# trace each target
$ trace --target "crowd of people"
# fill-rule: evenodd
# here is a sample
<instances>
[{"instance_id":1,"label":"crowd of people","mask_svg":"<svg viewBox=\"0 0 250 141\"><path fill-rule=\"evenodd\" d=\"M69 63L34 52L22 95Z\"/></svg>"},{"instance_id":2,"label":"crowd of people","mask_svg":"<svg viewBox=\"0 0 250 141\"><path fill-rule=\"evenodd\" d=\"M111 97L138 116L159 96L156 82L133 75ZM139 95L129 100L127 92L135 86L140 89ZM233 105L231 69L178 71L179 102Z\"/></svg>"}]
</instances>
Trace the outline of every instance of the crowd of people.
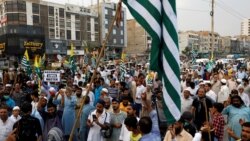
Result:
<instances>
[{"instance_id":1,"label":"crowd of people","mask_svg":"<svg viewBox=\"0 0 250 141\"><path fill-rule=\"evenodd\" d=\"M126 73L122 76L118 65L114 71L107 70L105 66L98 67L94 76L93 84L90 84L91 77L94 73L90 66L86 65L78 68L77 72L73 75L68 68L61 68L61 82L48 82L39 80L37 74L34 73L28 77L22 69L15 69L5 70L3 74L3 80L0 86L0 98L1 102L0 111L0 141L67 141L72 137L72 141L184 141L220 141L227 140L234 141L235 140L250 141L250 96L249 73L241 67L235 70L229 65L216 65L213 70L207 71L205 65L200 64L197 70L191 70L184 67L181 77L181 110L182 114L179 120L168 126L164 112L162 84L156 73L148 70L142 66L126 67ZM79 117L79 119L74 128L74 124ZM80 111L80 117L77 116Z\"/></svg>"}]
</instances>

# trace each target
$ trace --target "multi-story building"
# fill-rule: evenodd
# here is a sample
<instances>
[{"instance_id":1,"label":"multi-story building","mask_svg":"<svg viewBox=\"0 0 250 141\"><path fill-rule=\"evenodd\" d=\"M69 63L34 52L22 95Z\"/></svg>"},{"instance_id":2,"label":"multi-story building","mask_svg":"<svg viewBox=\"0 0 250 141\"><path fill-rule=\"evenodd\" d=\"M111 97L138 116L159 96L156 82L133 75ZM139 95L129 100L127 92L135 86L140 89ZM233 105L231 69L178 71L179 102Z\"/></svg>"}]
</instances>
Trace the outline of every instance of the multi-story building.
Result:
<instances>
[{"instance_id":1,"label":"multi-story building","mask_svg":"<svg viewBox=\"0 0 250 141\"><path fill-rule=\"evenodd\" d=\"M114 26L112 32L111 30L110 36L106 45L105 56L106 60L120 58L120 56L124 48L127 47L127 31L126 14L126 10L123 6L122 8L122 13L121 11L122 18L119 26L120 27ZM97 11L95 12L99 12L100 20L100 39L103 41L105 38L108 32L110 26L114 17L116 12L117 4L115 3L107 2L103 2L98 5L91 6Z\"/></svg>"},{"instance_id":2,"label":"multi-story building","mask_svg":"<svg viewBox=\"0 0 250 141\"><path fill-rule=\"evenodd\" d=\"M142 26L133 19L129 20L127 20L127 27L128 41L128 45L125 49L125 51L129 56L134 57L132 56L148 57L150 49L151 49L151 38L147 32L146 32Z\"/></svg>"},{"instance_id":3,"label":"multi-story building","mask_svg":"<svg viewBox=\"0 0 250 141\"><path fill-rule=\"evenodd\" d=\"M250 19L243 19L243 21L241 23L241 35L250 36Z\"/></svg>"},{"instance_id":4,"label":"multi-story building","mask_svg":"<svg viewBox=\"0 0 250 141\"><path fill-rule=\"evenodd\" d=\"M229 36L224 36L226 37L221 37L221 40L222 44L221 49L224 50L224 53L230 53L231 51L231 38L233 37Z\"/></svg>"},{"instance_id":5,"label":"multi-story building","mask_svg":"<svg viewBox=\"0 0 250 141\"><path fill-rule=\"evenodd\" d=\"M180 52L184 51L186 47L187 48L190 48L190 50L194 49L195 50L199 50L199 36L196 32L192 31L187 31L185 32L181 32L177 33L179 34L179 48Z\"/></svg>"},{"instance_id":6,"label":"multi-story building","mask_svg":"<svg viewBox=\"0 0 250 141\"><path fill-rule=\"evenodd\" d=\"M63 5L54 3L37 0L0 0L0 22L1 20L0 29L0 48L1 52L8 56L22 56L25 49L28 49L30 55L39 54L41 55L45 52L51 56L53 56L56 54L66 55L68 50L70 49L71 43L75 46L75 55L83 55L84 53L83 49L87 47L100 47L99 38L99 27L98 14L92 10L88 8L80 6L68 4Z\"/></svg>"},{"instance_id":7,"label":"multi-story building","mask_svg":"<svg viewBox=\"0 0 250 141\"><path fill-rule=\"evenodd\" d=\"M200 43L199 52L203 53L207 53L211 51L212 49L212 33L209 31L200 31L196 33L198 34L200 39L199 40ZM214 33L214 50L215 52L221 50L219 49L221 45L220 35L218 33Z\"/></svg>"}]
</instances>

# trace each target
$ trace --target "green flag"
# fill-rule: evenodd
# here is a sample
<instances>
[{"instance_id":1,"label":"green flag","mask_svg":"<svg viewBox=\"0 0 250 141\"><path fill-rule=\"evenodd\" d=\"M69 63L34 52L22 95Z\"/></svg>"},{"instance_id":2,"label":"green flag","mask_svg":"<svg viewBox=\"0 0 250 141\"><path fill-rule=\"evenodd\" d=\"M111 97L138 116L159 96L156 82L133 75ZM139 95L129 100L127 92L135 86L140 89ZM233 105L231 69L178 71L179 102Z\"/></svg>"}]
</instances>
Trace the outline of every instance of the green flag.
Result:
<instances>
[{"instance_id":1,"label":"green flag","mask_svg":"<svg viewBox=\"0 0 250 141\"><path fill-rule=\"evenodd\" d=\"M160 77L162 81L163 85L163 98L164 112L168 123L171 124L178 120L181 115L181 99L180 70L179 49L178 45L177 22L176 3L175 0L151 0L153 1L145 0L122 0L126 5L131 13L137 21L147 32L152 38L150 61L150 69L156 71Z\"/></svg>"},{"instance_id":2,"label":"green flag","mask_svg":"<svg viewBox=\"0 0 250 141\"><path fill-rule=\"evenodd\" d=\"M30 67L29 57L27 49L26 49L23 57L21 61L21 64L24 69L29 77L30 75L31 77L32 72L31 65Z\"/></svg>"},{"instance_id":3,"label":"green flag","mask_svg":"<svg viewBox=\"0 0 250 141\"><path fill-rule=\"evenodd\" d=\"M74 73L75 75L75 72L77 68L76 63L74 56L74 47L72 42L71 45L70 56L69 61L70 69L73 75Z\"/></svg>"}]
</instances>

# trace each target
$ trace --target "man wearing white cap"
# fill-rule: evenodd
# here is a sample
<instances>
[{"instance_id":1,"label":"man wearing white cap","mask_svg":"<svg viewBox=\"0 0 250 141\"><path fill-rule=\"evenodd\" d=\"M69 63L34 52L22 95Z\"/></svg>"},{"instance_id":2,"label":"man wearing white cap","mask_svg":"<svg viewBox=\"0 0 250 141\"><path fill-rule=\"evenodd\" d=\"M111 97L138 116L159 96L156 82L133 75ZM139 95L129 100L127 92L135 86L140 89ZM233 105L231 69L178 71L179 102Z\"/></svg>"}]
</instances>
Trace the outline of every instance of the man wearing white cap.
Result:
<instances>
[{"instance_id":1,"label":"man wearing white cap","mask_svg":"<svg viewBox=\"0 0 250 141\"><path fill-rule=\"evenodd\" d=\"M217 102L219 103L223 103L224 104L228 99L230 93L229 89L226 84L227 80L226 82L226 79L221 79L221 83L222 85L220 90L218 94L218 97Z\"/></svg>"},{"instance_id":2,"label":"man wearing white cap","mask_svg":"<svg viewBox=\"0 0 250 141\"><path fill-rule=\"evenodd\" d=\"M249 97L244 91L244 86L243 85L239 85L238 87L239 95L243 101L246 106L249 107L250 104Z\"/></svg>"},{"instance_id":3,"label":"man wearing white cap","mask_svg":"<svg viewBox=\"0 0 250 141\"><path fill-rule=\"evenodd\" d=\"M19 121L21 118L20 114L19 116L20 112L20 108L17 106L15 106L12 111L12 116L11 114L10 119L14 121L15 122Z\"/></svg>"},{"instance_id":4,"label":"man wearing white cap","mask_svg":"<svg viewBox=\"0 0 250 141\"><path fill-rule=\"evenodd\" d=\"M190 89L192 88L189 87L187 88L183 91L183 94L181 98L181 113L184 113L186 111L191 111L191 107L192 107L193 100L190 96Z\"/></svg>"}]
</instances>

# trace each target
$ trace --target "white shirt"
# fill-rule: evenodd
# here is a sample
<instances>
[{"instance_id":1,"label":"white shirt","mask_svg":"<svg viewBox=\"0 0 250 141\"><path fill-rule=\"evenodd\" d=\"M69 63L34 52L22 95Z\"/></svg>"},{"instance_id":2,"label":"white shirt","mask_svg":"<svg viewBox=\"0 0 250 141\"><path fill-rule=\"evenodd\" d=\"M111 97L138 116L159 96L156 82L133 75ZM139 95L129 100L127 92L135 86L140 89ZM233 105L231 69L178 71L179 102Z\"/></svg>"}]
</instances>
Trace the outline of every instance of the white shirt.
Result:
<instances>
[{"instance_id":1,"label":"white shirt","mask_svg":"<svg viewBox=\"0 0 250 141\"><path fill-rule=\"evenodd\" d=\"M9 118L5 121L5 122L4 124L1 118L0 121L0 141L4 141L12 130L13 128L13 126L15 122Z\"/></svg>"},{"instance_id":2,"label":"white shirt","mask_svg":"<svg viewBox=\"0 0 250 141\"><path fill-rule=\"evenodd\" d=\"M135 103L141 104L141 94L145 92L146 88L142 85L138 86L137 85L136 92L136 96Z\"/></svg>"},{"instance_id":3,"label":"white shirt","mask_svg":"<svg viewBox=\"0 0 250 141\"><path fill-rule=\"evenodd\" d=\"M250 105L249 96L245 93L243 92L241 95L239 92L239 95L243 101L246 106L249 107Z\"/></svg>"},{"instance_id":4,"label":"white shirt","mask_svg":"<svg viewBox=\"0 0 250 141\"><path fill-rule=\"evenodd\" d=\"M130 137L132 132L131 131L127 131L129 130L127 129L125 123L124 125L124 121L121 128L120 137L119 135L119 140L124 141L130 141ZM137 118L137 121L139 121L139 118Z\"/></svg>"},{"instance_id":5,"label":"white shirt","mask_svg":"<svg viewBox=\"0 0 250 141\"><path fill-rule=\"evenodd\" d=\"M190 97L187 99L185 99L182 95L181 100L181 113L185 112L186 111L191 111L192 103L193 103L193 99Z\"/></svg>"},{"instance_id":6,"label":"white shirt","mask_svg":"<svg viewBox=\"0 0 250 141\"><path fill-rule=\"evenodd\" d=\"M93 121L93 117L92 115L96 115L96 110L95 110L88 116L88 120L91 120L89 121L93 122L93 126L94 127L90 127L90 128L87 141L104 141L104 139L101 135L100 131L101 127L94 122ZM109 123L110 123L110 114L108 113L104 110L103 112L98 118L99 123L104 124L104 122ZM106 121L105 119L106 117Z\"/></svg>"},{"instance_id":7,"label":"white shirt","mask_svg":"<svg viewBox=\"0 0 250 141\"><path fill-rule=\"evenodd\" d=\"M217 100L217 95L211 90L209 90L206 94L206 96L210 97L215 103Z\"/></svg>"},{"instance_id":8,"label":"white shirt","mask_svg":"<svg viewBox=\"0 0 250 141\"><path fill-rule=\"evenodd\" d=\"M12 121L16 122L20 120L21 118L21 116L19 114L17 118L13 115L11 115L10 118Z\"/></svg>"},{"instance_id":9,"label":"white shirt","mask_svg":"<svg viewBox=\"0 0 250 141\"><path fill-rule=\"evenodd\" d=\"M225 100L226 102L228 98L230 93L229 89L226 85L222 85L220 90L218 94L218 98L217 102L220 103L224 103Z\"/></svg>"}]
</instances>

